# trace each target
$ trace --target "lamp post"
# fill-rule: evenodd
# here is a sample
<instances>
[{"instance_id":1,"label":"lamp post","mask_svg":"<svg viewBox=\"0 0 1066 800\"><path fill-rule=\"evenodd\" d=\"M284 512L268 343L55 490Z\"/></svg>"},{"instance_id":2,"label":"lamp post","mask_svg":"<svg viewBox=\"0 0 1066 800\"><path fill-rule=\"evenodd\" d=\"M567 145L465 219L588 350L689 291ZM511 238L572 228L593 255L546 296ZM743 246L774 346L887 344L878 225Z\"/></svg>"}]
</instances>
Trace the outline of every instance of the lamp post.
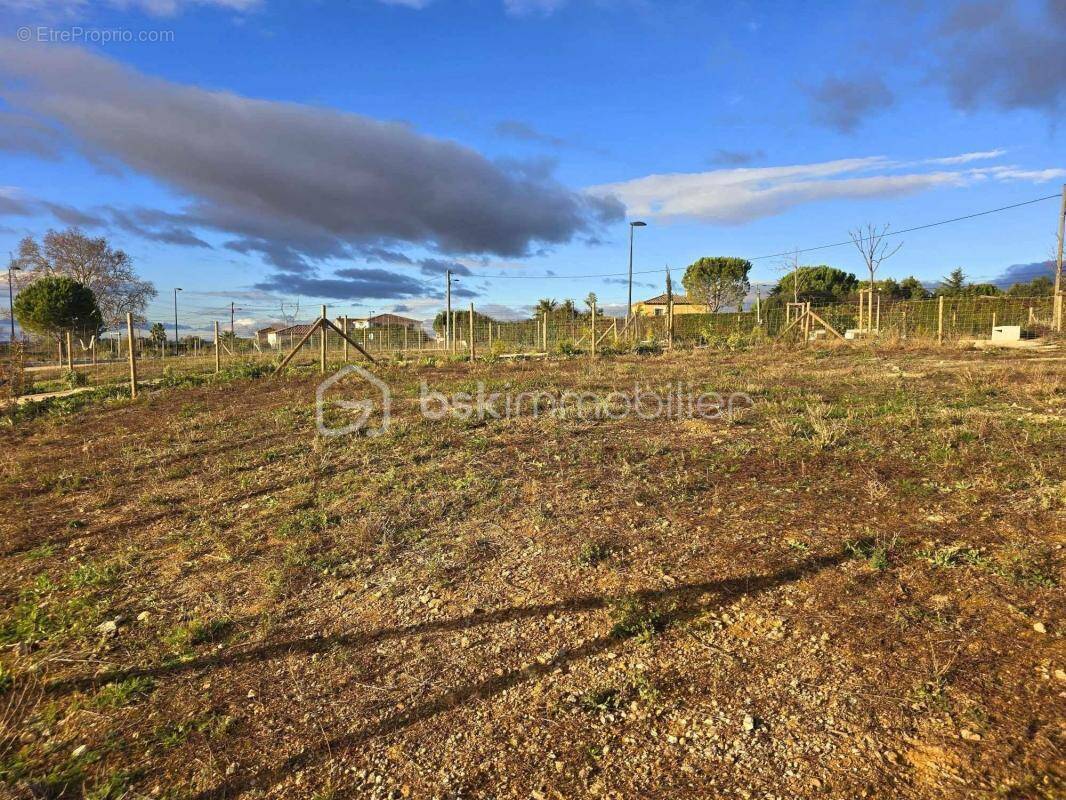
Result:
<instances>
[{"instance_id":1,"label":"lamp post","mask_svg":"<svg viewBox=\"0 0 1066 800\"><path fill-rule=\"evenodd\" d=\"M453 282L458 283L458 279L454 278L451 270L446 270L446 309L445 332L445 340L446 348L450 351L454 350L455 342L455 334L452 317L451 294L451 287Z\"/></svg>"},{"instance_id":2,"label":"lamp post","mask_svg":"<svg viewBox=\"0 0 1066 800\"><path fill-rule=\"evenodd\" d=\"M178 315L177 296L178 292L184 291L179 287L175 287L173 292L174 300L174 336L175 334L174 350L175 358L179 353Z\"/></svg>"},{"instance_id":3,"label":"lamp post","mask_svg":"<svg viewBox=\"0 0 1066 800\"><path fill-rule=\"evenodd\" d=\"M634 231L635 227L645 227L646 223L642 221L631 221L629 224L630 228L629 233L629 257L628 280L628 301L626 319L628 323L632 313L633 297L632 293L633 283L633 253Z\"/></svg>"},{"instance_id":4,"label":"lamp post","mask_svg":"<svg viewBox=\"0 0 1066 800\"><path fill-rule=\"evenodd\" d=\"M10 258L8 272L9 294L10 324L10 342L13 344L15 340L15 327L13 301L13 271L21 271L21 267L16 265L13 258Z\"/></svg>"}]
</instances>

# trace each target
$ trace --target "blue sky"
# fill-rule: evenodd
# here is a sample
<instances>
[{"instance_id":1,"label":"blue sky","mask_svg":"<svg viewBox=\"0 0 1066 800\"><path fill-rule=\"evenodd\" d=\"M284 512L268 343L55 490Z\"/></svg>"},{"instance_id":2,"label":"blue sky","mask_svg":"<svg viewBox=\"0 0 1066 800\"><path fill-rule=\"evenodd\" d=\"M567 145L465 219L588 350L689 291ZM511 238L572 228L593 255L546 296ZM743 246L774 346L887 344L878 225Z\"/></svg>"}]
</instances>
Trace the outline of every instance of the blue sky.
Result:
<instances>
[{"instance_id":1,"label":"blue sky","mask_svg":"<svg viewBox=\"0 0 1066 800\"><path fill-rule=\"evenodd\" d=\"M609 306L625 302L626 286L618 277L570 278L626 271L627 215L650 223L637 234L635 270L676 270L704 255L759 256L847 239L848 229L869 222L903 228L1056 194L1066 179L1061 120L1066 104L1066 11L1061 0L1032 2L876 3L618 2L583 0L423 0L296 3L277 0L58 2L0 0L0 248L15 250L19 239L75 220L127 250L161 293L149 316L168 319L171 287L181 285L190 324L206 324L234 299L246 329L277 318L282 299L355 315L394 310L424 319L439 309L444 267L460 270L460 299L500 313L519 312L542 296L582 298L592 290ZM1046 261L1054 242L1057 202L1050 200L990 216L902 236L904 248L882 267L882 275L935 280L959 265L976 279L996 279L1011 266ZM860 272L861 258L844 246L800 258ZM780 259L760 259L751 278L768 283L779 277ZM662 275L637 275L636 297L662 292ZM99 42L116 31L134 41Z\"/></svg>"}]
</instances>

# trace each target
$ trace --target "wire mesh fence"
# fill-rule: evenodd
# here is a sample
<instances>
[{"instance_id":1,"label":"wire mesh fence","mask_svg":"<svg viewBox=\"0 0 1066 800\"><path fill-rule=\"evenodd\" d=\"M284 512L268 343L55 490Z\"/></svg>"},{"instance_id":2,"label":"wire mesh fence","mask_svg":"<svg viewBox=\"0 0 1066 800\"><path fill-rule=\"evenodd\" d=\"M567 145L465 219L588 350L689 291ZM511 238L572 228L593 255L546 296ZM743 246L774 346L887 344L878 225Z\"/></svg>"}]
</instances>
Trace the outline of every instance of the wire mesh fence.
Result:
<instances>
[{"instance_id":1,"label":"wire mesh fence","mask_svg":"<svg viewBox=\"0 0 1066 800\"><path fill-rule=\"evenodd\" d=\"M364 357L360 350L374 358L504 358L548 354L608 353L668 346L758 346L774 342L831 339L876 342L948 343L990 337L994 326L1019 326L1022 336L1039 335L1053 328L1053 297L947 297L918 300L893 300L868 296L865 305L857 301L817 304L789 303L776 299L734 312L670 314L667 308L626 318L599 314L546 312L521 320L494 319L473 309L454 310L450 322L441 314L433 323L359 324L342 317L331 318L336 328L348 331L348 342L333 329L307 331L314 324L294 325L249 336L236 335L221 327L217 336L186 335L177 343L136 330L132 341L139 382L158 382L234 370L273 369L291 352L291 367L339 363ZM57 391L76 386L116 384L129 381L130 337L114 330L97 339L26 337L16 344L27 378L20 385L23 394ZM10 360L11 343L3 343L0 352ZM808 308L812 313L801 326L796 324Z\"/></svg>"}]
</instances>

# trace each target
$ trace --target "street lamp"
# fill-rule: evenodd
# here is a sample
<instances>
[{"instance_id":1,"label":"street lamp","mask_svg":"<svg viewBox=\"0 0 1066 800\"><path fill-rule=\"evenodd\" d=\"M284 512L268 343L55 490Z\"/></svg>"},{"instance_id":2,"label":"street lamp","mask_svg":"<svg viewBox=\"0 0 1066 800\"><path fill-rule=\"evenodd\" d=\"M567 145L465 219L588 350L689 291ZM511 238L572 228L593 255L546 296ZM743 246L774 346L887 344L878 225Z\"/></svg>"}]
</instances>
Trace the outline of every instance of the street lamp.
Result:
<instances>
[{"instance_id":1,"label":"street lamp","mask_svg":"<svg viewBox=\"0 0 1066 800\"><path fill-rule=\"evenodd\" d=\"M175 356L179 355L178 317L177 296L178 292L184 291L179 287L175 287L173 295L174 297L174 335L175 333L174 352Z\"/></svg>"},{"instance_id":2,"label":"street lamp","mask_svg":"<svg viewBox=\"0 0 1066 800\"><path fill-rule=\"evenodd\" d=\"M452 271L446 269L446 308L445 331L445 339L446 347L449 351L454 350L455 338L455 332L453 329L453 325L451 301L451 286L453 282L458 283L458 279L453 277Z\"/></svg>"},{"instance_id":3,"label":"street lamp","mask_svg":"<svg viewBox=\"0 0 1066 800\"><path fill-rule=\"evenodd\" d=\"M12 257L9 262L8 276L9 290L10 326L10 340L13 345L15 338L15 327L13 301L13 271L21 271L21 267L16 265Z\"/></svg>"},{"instance_id":4,"label":"street lamp","mask_svg":"<svg viewBox=\"0 0 1066 800\"><path fill-rule=\"evenodd\" d=\"M633 234L635 227L645 227L646 223L642 221L632 221L629 223L630 229L629 234L629 255L628 298L627 313L626 318L628 322L632 313L633 299L632 293L633 283L633 242L634 238Z\"/></svg>"}]
</instances>

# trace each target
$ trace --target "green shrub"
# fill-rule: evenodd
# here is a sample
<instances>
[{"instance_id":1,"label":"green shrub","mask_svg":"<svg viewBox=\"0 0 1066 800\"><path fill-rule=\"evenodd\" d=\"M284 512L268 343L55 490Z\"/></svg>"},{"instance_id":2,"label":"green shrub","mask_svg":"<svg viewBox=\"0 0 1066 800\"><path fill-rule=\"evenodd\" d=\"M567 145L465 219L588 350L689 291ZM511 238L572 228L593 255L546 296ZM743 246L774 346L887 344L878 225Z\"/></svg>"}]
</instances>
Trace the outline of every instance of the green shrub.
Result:
<instances>
[{"instance_id":1,"label":"green shrub","mask_svg":"<svg viewBox=\"0 0 1066 800\"><path fill-rule=\"evenodd\" d=\"M649 337L648 339L635 343L632 348L632 352L640 356L656 355L661 353L663 349L662 344L653 337Z\"/></svg>"},{"instance_id":2,"label":"green shrub","mask_svg":"<svg viewBox=\"0 0 1066 800\"><path fill-rule=\"evenodd\" d=\"M73 389L87 386L89 382L88 374L72 369L65 372L62 380L67 389Z\"/></svg>"},{"instance_id":3,"label":"green shrub","mask_svg":"<svg viewBox=\"0 0 1066 800\"><path fill-rule=\"evenodd\" d=\"M635 638L642 642L647 642L666 625L661 611L633 596L625 596L615 601L611 606L610 611L614 624L610 633L617 638Z\"/></svg>"},{"instance_id":4,"label":"green shrub","mask_svg":"<svg viewBox=\"0 0 1066 800\"><path fill-rule=\"evenodd\" d=\"M576 356L585 352L579 347L573 339L568 338L558 342L555 349L557 353L566 356Z\"/></svg>"}]
</instances>

